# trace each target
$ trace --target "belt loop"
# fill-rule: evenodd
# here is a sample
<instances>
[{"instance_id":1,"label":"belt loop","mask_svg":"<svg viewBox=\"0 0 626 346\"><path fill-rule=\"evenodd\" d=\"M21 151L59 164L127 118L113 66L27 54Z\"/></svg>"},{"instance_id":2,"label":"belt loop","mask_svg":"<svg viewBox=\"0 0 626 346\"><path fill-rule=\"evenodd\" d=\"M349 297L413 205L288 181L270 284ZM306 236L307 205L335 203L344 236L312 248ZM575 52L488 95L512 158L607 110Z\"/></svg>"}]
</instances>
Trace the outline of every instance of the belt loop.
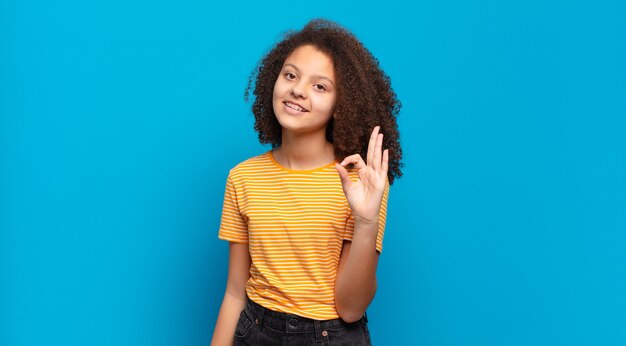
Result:
<instances>
[{"instance_id":1,"label":"belt loop","mask_svg":"<svg viewBox=\"0 0 626 346\"><path fill-rule=\"evenodd\" d=\"M251 310L252 310L254 320L253 322L260 326L258 327L262 330L262 323L266 308L259 304L248 298L248 302L247 303Z\"/></svg>"},{"instance_id":2,"label":"belt loop","mask_svg":"<svg viewBox=\"0 0 626 346\"><path fill-rule=\"evenodd\" d=\"M263 323L263 318L266 310L267 309L259 304L258 306L260 307L259 315L258 319L259 323L259 328L262 329Z\"/></svg>"},{"instance_id":3,"label":"belt loop","mask_svg":"<svg viewBox=\"0 0 626 346\"><path fill-rule=\"evenodd\" d=\"M320 343L321 341L321 322L318 320L314 320L314 327L315 341L316 343Z\"/></svg>"}]
</instances>

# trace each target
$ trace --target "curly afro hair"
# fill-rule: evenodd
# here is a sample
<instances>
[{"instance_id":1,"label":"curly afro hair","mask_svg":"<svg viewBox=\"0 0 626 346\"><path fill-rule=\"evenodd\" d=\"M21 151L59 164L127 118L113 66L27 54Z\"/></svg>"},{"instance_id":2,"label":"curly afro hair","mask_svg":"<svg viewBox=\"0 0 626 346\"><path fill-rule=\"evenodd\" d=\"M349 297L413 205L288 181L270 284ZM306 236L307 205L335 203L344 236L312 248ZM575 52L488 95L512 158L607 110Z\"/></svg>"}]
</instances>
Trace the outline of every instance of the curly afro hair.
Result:
<instances>
[{"instance_id":1,"label":"curly afro hair","mask_svg":"<svg viewBox=\"0 0 626 346\"><path fill-rule=\"evenodd\" d=\"M313 19L300 31L289 31L284 34L283 40L279 42L263 57L249 77L248 84L244 94L245 101L249 101L250 91L255 96L252 110L255 117L255 129L262 144L271 144L274 149L281 144L282 128L273 112L273 88L286 58L297 48L304 45L312 45L332 58L337 78L337 97L334 116L327 124L326 139L333 144L336 158L340 163L347 156L357 153L365 159L371 133L376 125L380 125L380 132L384 134L383 147L389 149L389 163L388 178L391 185L396 177L403 175L400 169L402 155L396 118L401 108L401 104L391 86L390 79L380 67L378 61L353 34L336 23L323 19Z\"/></svg>"}]
</instances>

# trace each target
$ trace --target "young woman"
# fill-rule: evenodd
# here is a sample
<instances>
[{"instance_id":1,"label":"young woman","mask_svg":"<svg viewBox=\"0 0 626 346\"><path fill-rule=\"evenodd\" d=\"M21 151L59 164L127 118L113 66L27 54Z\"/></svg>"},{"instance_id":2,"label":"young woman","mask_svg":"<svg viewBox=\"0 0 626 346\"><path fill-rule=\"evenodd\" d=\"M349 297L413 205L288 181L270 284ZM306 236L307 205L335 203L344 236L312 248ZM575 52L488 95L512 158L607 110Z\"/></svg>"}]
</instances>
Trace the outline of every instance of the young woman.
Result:
<instances>
[{"instance_id":1,"label":"young woman","mask_svg":"<svg viewBox=\"0 0 626 346\"><path fill-rule=\"evenodd\" d=\"M401 152L396 119L400 106L387 75L381 70L376 59L350 32L333 22L318 19L310 22L300 31L288 33L261 61L250 77L245 95L246 101L252 89L254 97L255 128L262 143L271 143L272 150L246 160L230 170L226 184L219 238L229 241L229 269L226 289L211 345L371 345L365 312L376 292L376 270L385 228L388 190L395 177L401 176L400 166Z\"/></svg>"}]
</instances>

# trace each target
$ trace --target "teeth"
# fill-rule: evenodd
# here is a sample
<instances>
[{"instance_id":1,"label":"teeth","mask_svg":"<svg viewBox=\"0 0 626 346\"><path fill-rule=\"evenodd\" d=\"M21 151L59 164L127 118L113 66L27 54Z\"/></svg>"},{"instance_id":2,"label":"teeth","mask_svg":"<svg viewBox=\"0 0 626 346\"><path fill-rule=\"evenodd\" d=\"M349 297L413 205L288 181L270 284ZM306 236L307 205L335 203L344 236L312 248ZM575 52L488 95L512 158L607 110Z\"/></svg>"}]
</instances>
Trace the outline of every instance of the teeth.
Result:
<instances>
[{"instance_id":1,"label":"teeth","mask_svg":"<svg viewBox=\"0 0 626 346\"><path fill-rule=\"evenodd\" d=\"M289 102L284 103L290 108L300 111L305 111L304 109L296 105Z\"/></svg>"}]
</instances>

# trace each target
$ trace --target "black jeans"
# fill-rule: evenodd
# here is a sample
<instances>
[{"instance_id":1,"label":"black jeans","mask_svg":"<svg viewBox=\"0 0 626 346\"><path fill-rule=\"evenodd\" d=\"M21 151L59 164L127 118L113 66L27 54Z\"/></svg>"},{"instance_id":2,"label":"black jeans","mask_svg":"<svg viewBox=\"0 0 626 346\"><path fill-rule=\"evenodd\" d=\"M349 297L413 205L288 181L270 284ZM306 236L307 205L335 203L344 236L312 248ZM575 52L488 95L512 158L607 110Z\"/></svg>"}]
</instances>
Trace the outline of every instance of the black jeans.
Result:
<instances>
[{"instance_id":1,"label":"black jeans","mask_svg":"<svg viewBox=\"0 0 626 346\"><path fill-rule=\"evenodd\" d=\"M348 323L339 318L331 320L315 320L291 314L274 311L261 306L248 298L247 306L241 312L235 332L234 345L267 346L300 346L309 345L322 346L355 345L371 346L370 336L367 324L367 317L366 313L359 321Z\"/></svg>"}]
</instances>

